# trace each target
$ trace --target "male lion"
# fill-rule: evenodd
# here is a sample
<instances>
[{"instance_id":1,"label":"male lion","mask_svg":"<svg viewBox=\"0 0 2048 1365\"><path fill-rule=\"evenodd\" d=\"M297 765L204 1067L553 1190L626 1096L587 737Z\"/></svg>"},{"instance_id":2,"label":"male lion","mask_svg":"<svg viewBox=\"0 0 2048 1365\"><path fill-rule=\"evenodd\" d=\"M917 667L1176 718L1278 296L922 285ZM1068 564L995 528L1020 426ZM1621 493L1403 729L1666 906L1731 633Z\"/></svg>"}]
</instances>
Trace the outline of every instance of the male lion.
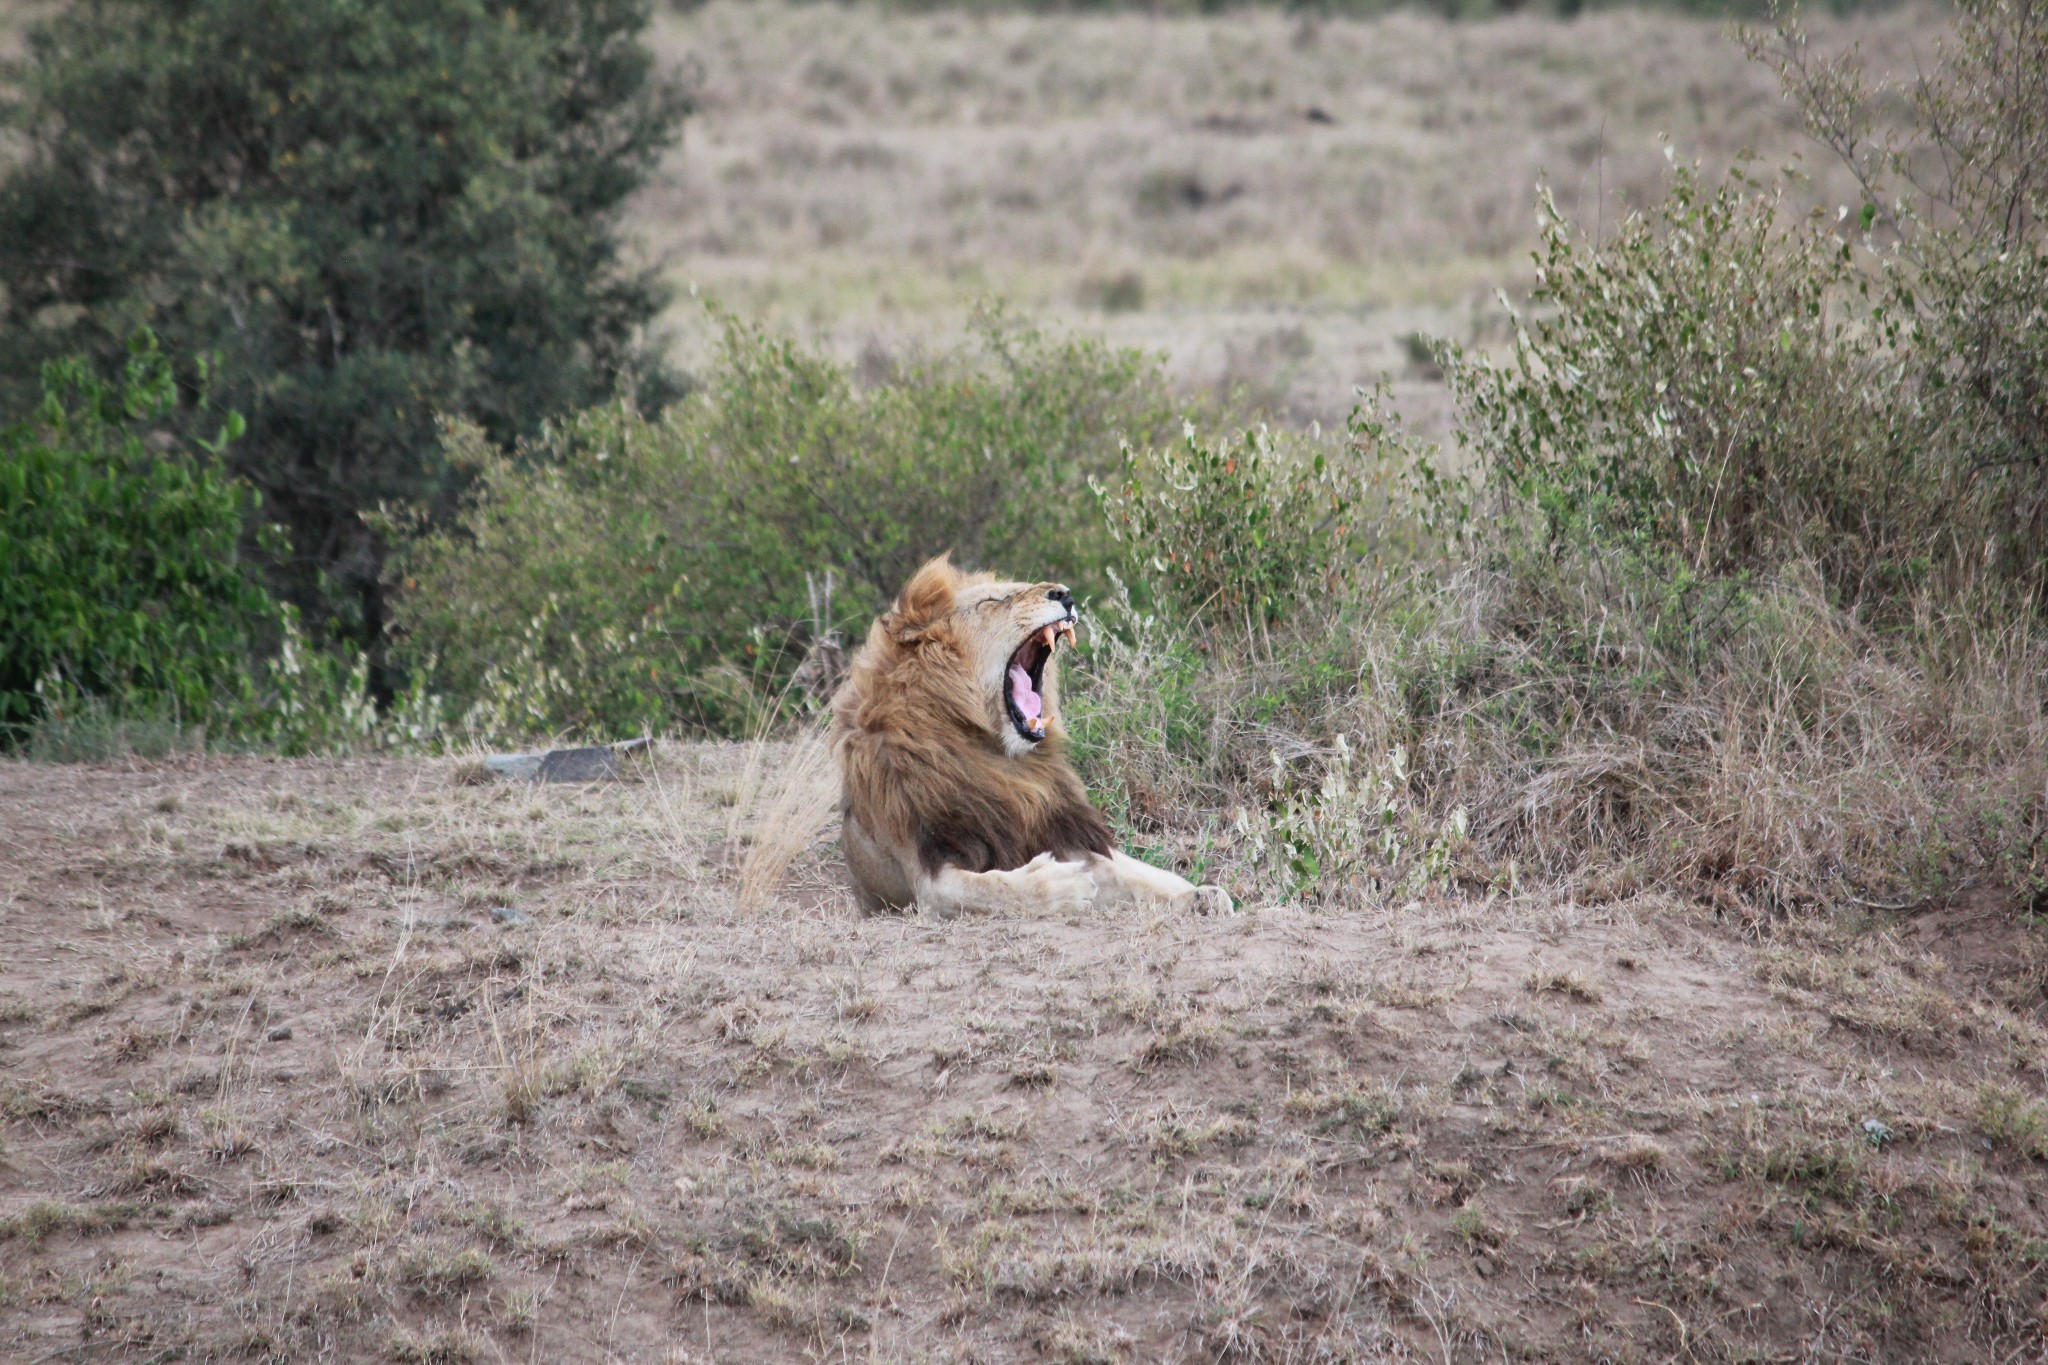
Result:
<instances>
[{"instance_id":1,"label":"male lion","mask_svg":"<svg viewBox=\"0 0 2048 1365\"><path fill-rule=\"evenodd\" d=\"M1122 854L1062 753L1064 731L1058 716L1055 654L1059 641L1073 638L1073 596L1062 584L1002 582L987 574L962 574L942 555L919 568L889 611L875 622L833 701L833 745L843 780L843 843L858 904L866 912L917 907L942 915L1028 911L1059 913L1137 903L1221 913L1233 909L1229 895L1216 886L1198 886Z\"/></svg>"}]
</instances>

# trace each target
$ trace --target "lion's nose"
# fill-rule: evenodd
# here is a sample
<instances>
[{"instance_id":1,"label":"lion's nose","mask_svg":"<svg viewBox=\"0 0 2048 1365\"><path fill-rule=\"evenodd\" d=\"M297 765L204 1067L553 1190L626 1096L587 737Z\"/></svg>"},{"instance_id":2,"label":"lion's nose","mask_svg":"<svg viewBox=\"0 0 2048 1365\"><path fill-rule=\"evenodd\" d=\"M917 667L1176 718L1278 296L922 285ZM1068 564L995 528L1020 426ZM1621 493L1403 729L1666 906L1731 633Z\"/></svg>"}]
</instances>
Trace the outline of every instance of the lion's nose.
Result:
<instances>
[{"instance_id":1,"label":"lion's nose","mask_svg":"<svg viewBox=\"0 0 2048 1365\"><path fill-rule=\"evenodd\" d=\"M1071 610L1073 606L1073 595L1069 589L1063 586L1053 587L1047 595L1051 600L1059 603Z\"/></svg>"}]
</instances>

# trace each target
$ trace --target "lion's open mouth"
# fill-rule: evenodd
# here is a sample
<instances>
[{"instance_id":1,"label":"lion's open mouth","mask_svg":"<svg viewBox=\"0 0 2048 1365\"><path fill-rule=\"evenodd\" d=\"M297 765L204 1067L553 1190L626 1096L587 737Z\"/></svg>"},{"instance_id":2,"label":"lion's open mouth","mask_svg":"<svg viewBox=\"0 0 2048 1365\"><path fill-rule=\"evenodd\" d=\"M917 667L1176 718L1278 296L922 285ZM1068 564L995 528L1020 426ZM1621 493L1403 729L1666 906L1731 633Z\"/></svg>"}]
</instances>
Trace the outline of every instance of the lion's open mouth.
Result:
<instances>
[{"instance_id":1,"label":"lion's open mouth","mask_svg":"<svg viewBox=\"0 0 2048 1365\"><path fill-rule=\"evenodd\" d=\"M1070 617L1046 625L1029 636L1011 656L1006 671L1005 701L1012 724L1023 738L1034 743L1045 739L1047 721L1042 693L1044 670L1062 636L1071 641L1075 631Z\"/></svg>"}]
</instances>

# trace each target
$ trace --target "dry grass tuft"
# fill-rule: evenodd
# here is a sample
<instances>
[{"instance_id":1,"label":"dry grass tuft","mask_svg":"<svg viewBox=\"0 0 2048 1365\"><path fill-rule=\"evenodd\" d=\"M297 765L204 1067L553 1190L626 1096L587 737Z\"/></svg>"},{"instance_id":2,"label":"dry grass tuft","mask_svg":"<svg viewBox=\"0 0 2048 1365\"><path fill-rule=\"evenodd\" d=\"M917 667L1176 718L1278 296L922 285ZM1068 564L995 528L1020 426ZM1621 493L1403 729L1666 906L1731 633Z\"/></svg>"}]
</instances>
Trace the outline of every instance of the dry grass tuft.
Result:
<instances>
[{"instance_id":1,"label":"dry grass tuft","mask_svg":"<svg viewBox=\"0 0 2048 1365\"><path fill-rule=\"evenodd\" d=\"M1199 1108L1167 1107L1142 1119L1135 1136L1152 1158L1161 1161L1172 1161L1194 1156L1212 1148L1230 1149L1246 1147L1254 1142L1259 1134L1256 1122L1241 1115L1218 1115Z\"/></svg>"},{"instance_id":2,"label":"dry grass tuft","mask_svg":"<svg viewBox=\"0 0 2048 1365\"><path fill-rule=\"evenodd\" d=\"M779 890L791 864L823 836L836 813L839 797L838 777L824 722L817 722L786 744L757 740L750 745L734 808L753 816L747 835L747 850L737 878L737 901L743 912L761 911Z\"/></svg>"},{"instance_id":3,"label":"dry grass tuft","mask_svg":"<svg viewBox=\"0 0 2048 1365\"><path fill-rule=\"evenodd\" d=\"M1603 1151L1601 1155L1604 1163L1614 1170L1642 1182L1647 1182L1665 1175L1670 1169L1671 1157L1667 1147L1648 1135L1634 1134L1624 1138L1616 1145Z\"/></svg>"},{"instance_id":4,"label":"dry grass tuft","mask_svg":"<svg viewBox=\"0 0 2048 1365\"><path fill-rule=\"evenodd\" d=\"M416 1247L406 1252L395 1267L396 1283L421 1299L442 1299L462 1295L484 1284L494 1273L495 1267L490 1257L474 1248L455 1250L436 1247Z\"/></svg>"},{"instance_id":5,"label":"dry grass tuft","mask_svg":"<svg viewBox=\"0 0 2048 1365\"><path fill-rule=\"evenodd\" d=\"M1596 1004L1602 1000L1603 994L1599 987L1577 972L1539 969L1533 971L1525 978L1524 988L1532 993L1560 995L1579 1003Z\"/></svg>"},{"instance_id":6,"label":"dry grass tuft","mask_svg":"<svg viewBox=\"0 0 2048 1365\"><path fill-rule=\"evenodd\" d=\"M423 1337L403 1332L394 1334L388 1344L388 1358L396 1365L479 1365L499 1357L490 1340L470 1330L454 1329Z\"/></svg>"}]
</instances>

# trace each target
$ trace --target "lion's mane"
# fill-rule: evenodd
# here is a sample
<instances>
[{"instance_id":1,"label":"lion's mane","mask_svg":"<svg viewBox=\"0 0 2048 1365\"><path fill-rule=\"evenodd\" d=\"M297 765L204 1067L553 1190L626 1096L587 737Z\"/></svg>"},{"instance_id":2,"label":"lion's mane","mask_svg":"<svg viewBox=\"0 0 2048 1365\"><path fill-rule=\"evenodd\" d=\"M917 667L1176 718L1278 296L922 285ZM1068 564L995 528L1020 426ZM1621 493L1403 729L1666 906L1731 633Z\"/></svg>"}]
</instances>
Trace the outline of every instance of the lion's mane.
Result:
<instances>
[{"instance_id":1,"label":"lion's mane","mask_svg":"<svg viewBox=\"0 0 2048 1365\"><path fill-rule=\"evenodd\" d=\"M954 614L955 595L968 579L941 558L918 571L888 612L875 622L833 701L834 744L843 780L843 812L877 841L913 855L930 875L949 865L970 872L1009 871L1048 851L1062 860L1112 852L1111 830L1087 797L1064 752L1064 733L1055 720L1046 739L1023 755L1008 754L986 719L988 705L963 632L973 628Z\"/></svg>"}]
</instances>

